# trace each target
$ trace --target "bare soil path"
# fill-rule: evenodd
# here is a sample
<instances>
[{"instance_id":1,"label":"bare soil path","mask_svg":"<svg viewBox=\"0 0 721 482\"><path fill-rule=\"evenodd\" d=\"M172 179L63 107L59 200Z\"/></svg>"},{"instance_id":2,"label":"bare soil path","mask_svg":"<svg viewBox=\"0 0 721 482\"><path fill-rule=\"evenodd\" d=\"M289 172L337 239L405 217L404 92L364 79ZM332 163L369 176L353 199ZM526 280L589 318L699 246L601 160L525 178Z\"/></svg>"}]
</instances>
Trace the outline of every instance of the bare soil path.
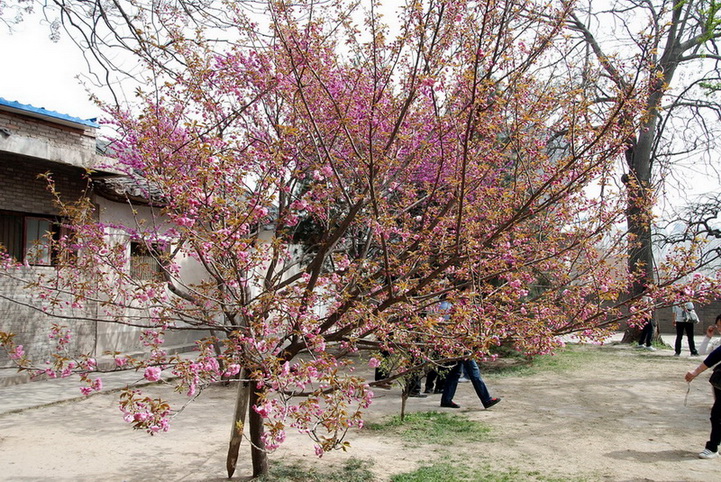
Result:
<instances>
[{"instance_id":1,"label":"bare soil path","mask_svg":"<svg viewBox=\"0 0 721 482\"><path fill-rule=\"evenodd\" d=\"M310 440L291 432L286 442L270 461L300 461L321 470L325 466L338 466L351 457L372 461L371 469L379 482L437 461L456 462L501 472L510 471L521 474L518 479L610 481L721 481L721 459L701 460L696 457L708 437L708 415L713 396L705 374L692 383L689 394L682 375L700 362L701 358L672 357L672 351L642 352L627 346L588 346L575 348L585 352L578 366L523 375L485 376L493 395L503 397L503 402L487 411L482 410L470 384L460 384L456 400L463 408L452 412L487 424L491 429L488 439L478 443L442 446L426 440L407 442L369 429L353 432L350 451L328 454L319 460L313 455ZM132 430L122 421L117 406L117 393L104 393L85 399L0 416L0 481L145 481L225 481L224 466L234 389L219 386L208 391L180 415L170 432L152 437ZM400 390L386 391L379 391L366 419L376 421L400 411ZM439 394L423 399L409 399L408 411L452 410L439 408ZM169 386L155 386L151 389L166 397L175 397ZM242 479L250 473L248 466L240 466L235 479ZM241 463L249 460L247 446L241 448Z\"/></svg>"}]
</instances>

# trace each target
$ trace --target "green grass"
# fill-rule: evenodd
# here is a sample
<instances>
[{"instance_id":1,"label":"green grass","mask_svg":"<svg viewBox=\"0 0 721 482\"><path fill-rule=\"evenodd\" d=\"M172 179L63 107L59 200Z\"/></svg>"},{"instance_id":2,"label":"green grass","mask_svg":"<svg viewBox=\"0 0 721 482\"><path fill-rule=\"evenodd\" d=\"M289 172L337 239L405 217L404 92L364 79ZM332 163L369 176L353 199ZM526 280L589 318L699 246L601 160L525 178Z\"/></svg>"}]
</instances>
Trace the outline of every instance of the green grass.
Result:
<instances>
[{"instance_id":1,"label":"green grass","mask_svg":"<svg viewBox=\"0 0 721 482\"><path fill-rule=\"evenodd\" d=\"M407 441L443 444L455 444L460 440L473 442L487 439L490 431L489 427L479 422L472 421L460 416L442 412L418 412L406 414L404 422L396 415L380 423L370 423L365 426L369 429L382 432L392 436L397 436Z\"/></svg>"},{"instance_id":2,"label":"green grass","mask_svg":"<svg viewBox=\"0 0 721 482\"><path fill-rule=\"evenodd\" d=\"M355 458L351 458L342 465L334 470L320 471L309 467L297 461L289 464L282 461L272 461L268 476L256 479L263 482L367 482L375 480L373 473L367 468L373 465L371 461L366 461Z\"/></svg>"},{"instance_id":3,"label":"green grass","mask_svg":"<svg viewBox=\"0 0 721 482\"><path fill-rule=\"evenodd\" d=\"M505 471L494 471L488 466L470 468L463 464L436 463L432 465L422 467L410 473L400 474L391 477L391 482L513 482L522 481L553 482L568 481L569 479L561 479L545 477L538 472L525 472L515 469L509 469ZM580 481L584 479L576 479Z\"/></svg>"},{"instance_id":4,"label":"green grass","mask_svg":"<svg viewBox=\"0 0 721 482\"><path fill-rule=\"evenodd\" d=\"M561 373L599 362L607 358L607 354L603 352L603 347L579 345L568 345L552 355L543 355L532 358L528 358L509 352L504 354L499 361L487 363L479 363L483 375L500 376L528 376L543 372Z\"/></svg>"}]
</instances>

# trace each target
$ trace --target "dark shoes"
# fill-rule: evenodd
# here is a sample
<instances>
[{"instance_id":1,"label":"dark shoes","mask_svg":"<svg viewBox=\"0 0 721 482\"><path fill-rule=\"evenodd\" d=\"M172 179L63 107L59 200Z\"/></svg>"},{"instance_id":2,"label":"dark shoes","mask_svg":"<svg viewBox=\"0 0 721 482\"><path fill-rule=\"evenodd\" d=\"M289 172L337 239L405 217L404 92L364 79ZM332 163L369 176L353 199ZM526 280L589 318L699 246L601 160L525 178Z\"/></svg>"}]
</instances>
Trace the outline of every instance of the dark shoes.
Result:
<instances>
[{"instance_id":1,"label":"dark shoes","mask_svg":"<svg viewBox=\"0 0 721 482\"><path fill-rule=\"evenodd\" d=\"M501 401L501 398L492 398L488 403L484 405L485 409L488 409L495 405Z\"/></svg>"},{"instance_id":2,"label":"dark shoes","mask_svg":"<svg viewBox=\"0 0 721 482\"><path fill-rule=\"evenodd\" d=\"M409 397L416 398L427 398L428 395L423 393L417 392L413 393L411 393L410 392Z\"/></svg>"},{"instance_id":3,"label":"dark shoes","mask_svg":"<svg viewBox=\"0 0 721 482\"><path fill-rule=\"evenodd\" d=\"M461 406L456 403L452 401L448 403L441 403L441 405L439 406L446 408L461 408Z\"/></svg>"}]
</instances>

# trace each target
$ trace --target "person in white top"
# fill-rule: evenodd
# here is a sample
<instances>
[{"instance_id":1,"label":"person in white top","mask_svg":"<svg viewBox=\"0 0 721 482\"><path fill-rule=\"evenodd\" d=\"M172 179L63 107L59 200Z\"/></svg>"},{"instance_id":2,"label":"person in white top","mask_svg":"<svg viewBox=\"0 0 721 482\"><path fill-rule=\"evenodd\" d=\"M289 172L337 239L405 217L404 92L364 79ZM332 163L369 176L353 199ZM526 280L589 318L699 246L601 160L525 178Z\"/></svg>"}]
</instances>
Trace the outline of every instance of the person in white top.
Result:
<instances>
[{"instance_id":1,"label":"person in white top","mask_svg":"<svg viewBox=\"0 0 721 482\"><path fill-rule=\"evenodd\" d=\"M717 347L721 346L721 338L714 338L714 334L717 330L721 335L721 314L716 319L714 325L710 325L706 330L704 337L700 345L698 350L700 355L707 355Z\"/></svg>"},{"instance_id":2,"label":"person in white top","mask_svg":"<svg viewBox=\"0 0 721 482\"><path fill-rule=\"evenodd\" d=\"M694 326L699 319L695 312L694 306L692 302L688 302L673 306L673 324L676 329L675 352L675 356L680 356L683 336L685 332L687 337L690 352L692 356L698 355L694 341Z\"/></svg>"}]
</instances>

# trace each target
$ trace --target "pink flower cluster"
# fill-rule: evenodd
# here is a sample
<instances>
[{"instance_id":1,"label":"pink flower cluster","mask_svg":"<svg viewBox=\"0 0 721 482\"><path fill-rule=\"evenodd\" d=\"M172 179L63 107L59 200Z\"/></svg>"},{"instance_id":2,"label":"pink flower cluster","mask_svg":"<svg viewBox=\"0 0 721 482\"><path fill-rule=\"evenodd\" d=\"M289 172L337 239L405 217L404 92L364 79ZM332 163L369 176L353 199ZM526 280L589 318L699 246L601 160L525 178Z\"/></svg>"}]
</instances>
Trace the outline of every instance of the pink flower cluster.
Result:
<instances>
[{"instance_id":1,"label":"pink flower cluster","mask_svg":"<svg viewBox=\"0 0 721 482\"><path fill-rule=\"evenodd\" d=\"M103 386L102 378L97 378L90 382L89 386L84 387L80 387L80 390L83 395L87 396L94 392L98 392L102 390Z\"/></svg>"}]
</instances>

